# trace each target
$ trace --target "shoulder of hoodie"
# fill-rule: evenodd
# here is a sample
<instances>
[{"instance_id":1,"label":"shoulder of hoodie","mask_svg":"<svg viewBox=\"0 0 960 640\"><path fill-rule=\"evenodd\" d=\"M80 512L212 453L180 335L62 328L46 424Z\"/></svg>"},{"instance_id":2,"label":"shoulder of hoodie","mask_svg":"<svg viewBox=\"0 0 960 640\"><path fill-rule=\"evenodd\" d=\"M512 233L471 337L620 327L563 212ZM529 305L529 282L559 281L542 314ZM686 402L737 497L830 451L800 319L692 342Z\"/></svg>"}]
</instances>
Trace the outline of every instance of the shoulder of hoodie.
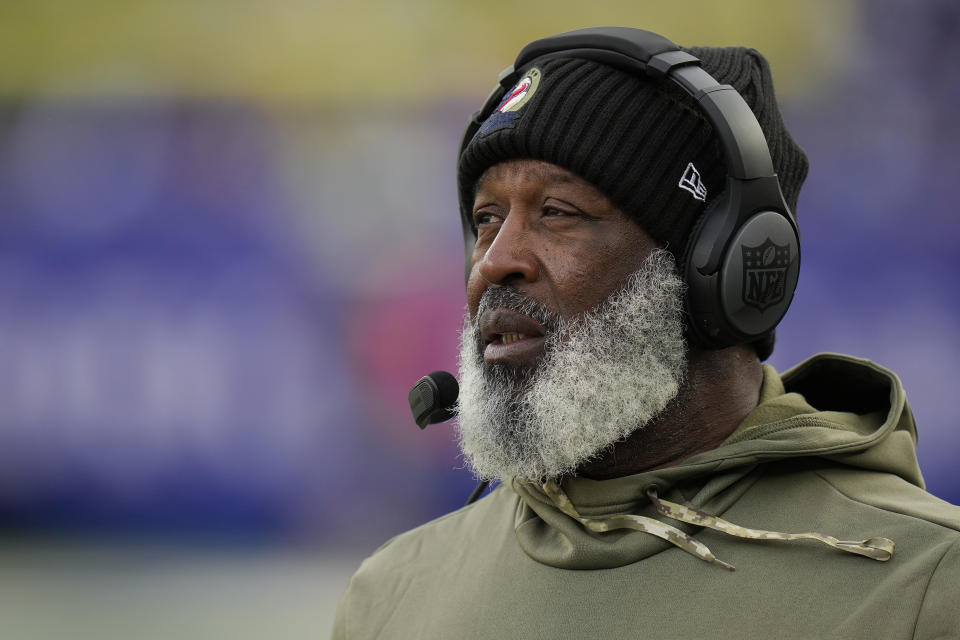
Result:
<instances>
[{"instance_id":1,"label":"shoulder of hoodie","mask_svg":"<svg viewBox=\"0 0 960 640\"><path fill-rule=\"evenodd\" d=\"M894 474L883 472L838 466L818 469L815 473L835 490L850 500L882 511L917 527L932 527L945 537L960 539L960 507L940 499L921 488Z\"/></svg>"},{"instance_id":2,"label":"shoulder of hoodie","mask_svg":"<svg viewBox=\"0 0 960 640\"><path fill-rule=\"evenodd\" d=\"M475 542L482 539L487 539L498 530L503 534L513 532L515 508L519 497L512 491L501 485L482 498L473 503L391 538L364 560L356 574L380 574L402 568L415 563L422 568L423 561L431 559L449 560L454 556L470 552Z\"/></svg>"},{"instance_id":3,"label":"shoulder of hoodie","mask_svg":"<svg viewBox=\"0 0 960 640\"><path fill-rule=\"evenodd\" d=\"M880 510L883 520L893 528L884 528L882 535L890 535L897 546L890 563L897 563L901 574L911 575L913 580L925 581L921 598L917 604L915 638L960 638L960 618L957 614L956 604L960 599L960 507L943 501L917 486L893 474L837 467L814 472L844 496L862 505Z\"/></svg>"},{"instance_id":4,"label":"shoulder of hoodie","mask_svg":"<svg viewBox=\"0 0 960 640\"><path fill-rule=\"evenodd\" d=\"M414 575L424 580L425 576L446 577L457 573L453 567L461 566L459 560L475 552L478 545L498 544L497 530L501 539L513 532L515 509L519 496L503 486L499 486L486 496L471 504L391 538L365 559L352 577L338 606L332 638L338 639L353 635L347 630L358 624L383 629L411 584Z\"/></svg>"}]
</instances>

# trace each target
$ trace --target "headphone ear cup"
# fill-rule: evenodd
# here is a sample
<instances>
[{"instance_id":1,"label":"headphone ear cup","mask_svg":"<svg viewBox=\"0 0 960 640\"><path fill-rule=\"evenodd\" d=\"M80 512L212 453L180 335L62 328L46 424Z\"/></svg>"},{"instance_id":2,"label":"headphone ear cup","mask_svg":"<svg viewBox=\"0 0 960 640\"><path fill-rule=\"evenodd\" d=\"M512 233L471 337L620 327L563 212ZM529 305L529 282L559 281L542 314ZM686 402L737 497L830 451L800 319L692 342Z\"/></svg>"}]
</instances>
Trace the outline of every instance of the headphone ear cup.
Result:
<instances>
[{"instance_id":1,"label":"headphone ear cup","mask_svg":"<svg viewBox=\"0 0 960 640\"><path fill-rule=\"evenodd\" d=\"M693 256L702 254L717 243L726 241L715 234L726 212L720 209L724 200L721 196L713 206L708 207L690 235L684 258L684 276L687 282L687 324L689 336L698 344L709 349L719 349L756 340L774 329L787 311L793 298L800 270L800 243L796 230L787 217L776 211L761 211L754 214L735 230L723 250L723 258L715 273L704 273L693 262Z\"/></svg>"},{"instance_id":2,"label":"headphone ear cup","mask_svg":"<svg viewBox=\"0 0 960 640\"><path fill-rule=\"evenodd\" d=\"M767 334L777 326L792 301L799 275L799 240L795 228L787 217L776 211L762 211L754 214L735 230L723 250L723 257L716 272L704 273L693 262L693 256L707 253L715 244L725 242L725 238L716 234L727 212L723 210L726 199L721 195L705 211L691 233L683 260L683 272L687 283L686 304L689 336L695 343L707 348L720 349L737 344L751 342Z\"/></svg>"},{"instance_id":3,"label":"headphone ear cup","mask_svg":"<svg viewBox=\"0 0 960 640\"><path fill-rule=\"evenodd\" d=\"M798 235L791 221L780 212L767 210L753 214L735 233L728 248L720 269L718 298L721 306L721 314L732 335L740 338L736 342L753 340L773 330L784 316L792 301L798 281L800 260Z\"/></svg>"}]
</instances>

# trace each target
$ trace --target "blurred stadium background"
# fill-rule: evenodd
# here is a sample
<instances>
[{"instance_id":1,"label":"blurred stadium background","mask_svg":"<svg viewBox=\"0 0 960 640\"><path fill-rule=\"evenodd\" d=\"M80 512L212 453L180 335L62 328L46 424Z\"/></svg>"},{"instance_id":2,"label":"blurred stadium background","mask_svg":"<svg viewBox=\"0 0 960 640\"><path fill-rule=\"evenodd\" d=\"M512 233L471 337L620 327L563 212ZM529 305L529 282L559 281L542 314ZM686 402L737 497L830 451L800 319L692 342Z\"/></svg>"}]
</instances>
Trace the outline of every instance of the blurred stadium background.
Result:
<instances>
[{"instance_id":1,"label":"blurred stadium background","mask_svg":"<svg viewBox=\"0 0 960 640\"><path fill-rule=\"evenodd\" d=\"M464 303L453 164L462 124L521 45L534 38L581 26L619 24L650 28L685 44L747 44L770 58L788 124L810 156L812 169L798 209L805 249L800 288L771 362L781 370L818 351L836 350L874 359L900 373L920 424L919 454L931 492L960 503L958 408L951 397L960 363L960 296L952 274L960 269L956 207L960 157L960 74L960 6L953 0L816 0L786 3L694 0L673 5L619 0L463 3L426 0L395 2L149 2L36 0L0 4L0 576L0 617L7 638L327 637L337 600L360 559L396 533L460 506L473 485L445 425L418 432L405 406L408 386L430 370L455 367L456 336Z\"/></svg>"}]
</instances>

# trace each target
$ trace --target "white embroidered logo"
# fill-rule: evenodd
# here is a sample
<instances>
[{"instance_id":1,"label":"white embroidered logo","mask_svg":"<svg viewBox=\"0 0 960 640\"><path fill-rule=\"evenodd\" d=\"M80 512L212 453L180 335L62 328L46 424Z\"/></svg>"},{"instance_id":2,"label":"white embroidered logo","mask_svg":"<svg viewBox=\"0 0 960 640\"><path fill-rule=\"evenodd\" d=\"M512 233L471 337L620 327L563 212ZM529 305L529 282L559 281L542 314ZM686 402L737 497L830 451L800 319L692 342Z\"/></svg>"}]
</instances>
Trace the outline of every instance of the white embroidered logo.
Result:
<instances>
[{"instance_id":1,"label":"white embroidered logo","mask_svg":"<svg viewBox=\"0 0 960 640\"><path fill-rule=\"evenodd\" d=\"M695 199L702 201L706 201L707 190L701 179L700 174L692 162L689 162L682 176L678 185L681 188L691 193Z\"/></svg>"}]
</instances>

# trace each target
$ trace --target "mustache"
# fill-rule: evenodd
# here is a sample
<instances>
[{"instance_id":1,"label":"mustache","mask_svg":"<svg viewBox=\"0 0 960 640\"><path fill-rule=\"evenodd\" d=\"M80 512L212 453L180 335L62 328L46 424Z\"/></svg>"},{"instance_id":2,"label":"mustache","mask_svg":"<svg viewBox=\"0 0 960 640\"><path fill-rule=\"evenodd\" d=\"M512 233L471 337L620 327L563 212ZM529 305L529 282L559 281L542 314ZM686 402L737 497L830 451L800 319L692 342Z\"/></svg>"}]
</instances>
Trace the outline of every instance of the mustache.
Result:
<instances>
[{"instance_id":1,"label":"mustache","mask_svg":"<svg viewBox=\"0 0 960 640\"><path fill-rule=\"evenodd\" d=\"M502 308L528 316L539 322L549 332L556 332L562 327L563 321L559 314L552 311L542 303L525 294L509 286L491 286L482 293L478 306L477 319L486 311L498 308Z\"/></svg>"}]
</instances>

